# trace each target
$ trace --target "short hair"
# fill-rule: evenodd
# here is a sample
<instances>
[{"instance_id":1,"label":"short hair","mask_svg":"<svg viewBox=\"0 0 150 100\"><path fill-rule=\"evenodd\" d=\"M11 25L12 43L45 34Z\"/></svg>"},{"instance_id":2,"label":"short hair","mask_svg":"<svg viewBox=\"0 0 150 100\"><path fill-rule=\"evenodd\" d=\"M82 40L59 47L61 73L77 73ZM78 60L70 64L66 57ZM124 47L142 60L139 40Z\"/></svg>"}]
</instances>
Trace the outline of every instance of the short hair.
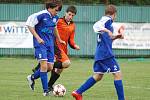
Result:
<instances>
[{"instance_id":1,"label":"short hair","mask_svg":"<svg viewBox=\"0 0 150 100\"><path fill-rule=\"evenodd\" d=\"M77 10L75 6L69 6L66 10L67 14L69 12L71 12L75 14L77 13Z\"/></svg>"},{"instance_id":2,"label":"short hair","mask_svg":"<svg viewBox=\"0 0 150 100\"><path fill-rule=\"evenodd\" d=\"M58 6L59 6L59 9L57 10L61 11L62 7L62 0L47 0L45 4L46 5L46 9L51 8L53 9L54 8Z\"/></svg>"},{"instance_id":3,"label":"short hair","mask_svg":"<svg viewBox=\"0 0 150 100\"><path fill-rule=\"evenodd\" d=\"M107 5L105 11L105 15L112 15L117 12L116 6L111 4L109 5Z\"/></svg>"}]
</instances>

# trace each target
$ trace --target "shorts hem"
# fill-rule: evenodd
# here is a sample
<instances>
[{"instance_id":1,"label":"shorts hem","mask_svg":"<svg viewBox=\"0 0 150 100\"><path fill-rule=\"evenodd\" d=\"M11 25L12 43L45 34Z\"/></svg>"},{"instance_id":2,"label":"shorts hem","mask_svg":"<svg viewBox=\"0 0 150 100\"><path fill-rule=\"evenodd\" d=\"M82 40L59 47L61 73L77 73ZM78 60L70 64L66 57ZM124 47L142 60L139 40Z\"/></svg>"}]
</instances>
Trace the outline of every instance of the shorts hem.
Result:
<instances>
[{"instance_id":1,"label":"shorts hem","mask_svg":"<svg viewBox=\"0 0 150 100\"><path fill-rule=\"evenodd\" d=\"M119 70L120 71L112 72L95 72L93 73L100 74L111 73L117 73L121 71Z\"/></svg>"}]
</instances>

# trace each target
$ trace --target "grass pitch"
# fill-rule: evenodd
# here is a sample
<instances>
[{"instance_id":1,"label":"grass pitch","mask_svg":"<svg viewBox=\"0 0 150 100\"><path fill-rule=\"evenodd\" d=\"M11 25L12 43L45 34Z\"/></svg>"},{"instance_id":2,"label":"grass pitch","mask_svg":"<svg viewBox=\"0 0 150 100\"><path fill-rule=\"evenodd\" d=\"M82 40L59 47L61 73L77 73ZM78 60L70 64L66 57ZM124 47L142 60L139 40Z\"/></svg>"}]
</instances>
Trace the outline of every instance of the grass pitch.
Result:
<instances>
[{"instance_id":1,"label":"grass pitch","mask_svg":"<svg viewBox=\"0 0 150 100\"><path fill-rule=\"evenodd\" d=\"M93 59L73 58L71 58L72 65L68 69L64 70L64 71L59 79L56 83L57 84L59 83L64 85L66 87L67 91L66 95L63 97L53 97L55 96L43 97L42 94L42 90L41 83L40 79L36 80L35 90L34 92L29 89L26 78L27 75L32 73L31 68L37 64L36 60L31 58L9 58L3 57L1 58L0 59L0 100L74 100L72 96L70 95L72 91L76 89L89 77L93 74L92 68L93 64ZM120 65L123 75L123 81L125 93L127 100L150 100L150 59L117 59ZM83 100L117 100L117 95L116 97L115 89L113 83L113 76L110 74L106 74L103 79L103 80L99 82L93 87L87 91L83 94Z\"/></svg>"}]
</instances>

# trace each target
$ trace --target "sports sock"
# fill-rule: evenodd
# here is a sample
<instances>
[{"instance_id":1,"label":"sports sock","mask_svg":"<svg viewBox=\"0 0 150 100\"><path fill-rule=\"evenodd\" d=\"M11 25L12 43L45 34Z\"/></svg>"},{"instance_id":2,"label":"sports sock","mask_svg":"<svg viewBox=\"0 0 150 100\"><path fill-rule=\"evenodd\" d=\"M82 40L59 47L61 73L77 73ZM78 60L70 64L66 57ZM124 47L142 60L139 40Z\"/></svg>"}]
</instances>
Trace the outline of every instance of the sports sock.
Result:
<instances>
[{"instance_id":1,"label":"sports sock","mask_svg":"<svg viewBox=\"0 0 150 100\"><path fill-rule=\"evenodd\" d=\"M53 70L51 72L51 76L49 82L48 83L48 87L51 88L52 88L53 85L60 76L60 75Z\"/></svg>"},{"instance_id":2,"label":"sports sock","mask_svg":"<svg viewBox=\"0 0 150 100\"><path fill-rule=\"evenodd\" d=\"M125 100L124 95L123 85L122 80L114 80L114 84L117 92L118 100Z\"/></svg>"},{"instance_id":3,"label":"sports sock","mask_svg":"<svg viewBox=\"0 0 150 100\"><path fill-rule=\"evenodd\" d=\"M47 72L40 72L40 76L42 84L43 90L45 92L49 91L48 90L48 82L47 84L48 80L47 78L48 78Z\"/></svg>"},{"instance_id":4,"label":"sports sock","mask_svg":"<svg viewBox=\"0 0 150 100\"><path fill-rule=\"evenodd\" d=\"M76 92L80 94L81 94L87 90L91 87L96 83L95 79L92 77L91 77L79 88Z\"/></svg>"},{"instance_id":5,"label":"sports sock","mask_svg":"<svg viewBox=\"0 0 150 100\"><path fill-rule=\"evenodd\" d=\"M40 76L40 69L37 70L33 73L35 74L32 74L33 79L38 79Z\"/></svg>"}]
</instances>

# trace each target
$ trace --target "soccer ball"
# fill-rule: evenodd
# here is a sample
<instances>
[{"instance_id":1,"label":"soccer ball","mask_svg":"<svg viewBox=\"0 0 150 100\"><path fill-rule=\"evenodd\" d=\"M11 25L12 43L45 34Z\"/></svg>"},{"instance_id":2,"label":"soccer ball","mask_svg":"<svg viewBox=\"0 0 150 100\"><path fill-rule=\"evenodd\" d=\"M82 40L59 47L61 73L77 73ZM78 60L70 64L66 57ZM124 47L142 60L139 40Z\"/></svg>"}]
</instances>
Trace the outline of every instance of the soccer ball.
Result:
<instances>
[{"instance_id":1,"label":"soccer ball","mask_svg":"<svg viewBox=\"0 0 150 100\"><path fill-rule=\"evenodd\" d=\"M59 97L63 97L64 96L66 92L66 88L62 85L60 84L58 84L54 86L53 89L53 95Z\"/></svg>"}]
</instances>

